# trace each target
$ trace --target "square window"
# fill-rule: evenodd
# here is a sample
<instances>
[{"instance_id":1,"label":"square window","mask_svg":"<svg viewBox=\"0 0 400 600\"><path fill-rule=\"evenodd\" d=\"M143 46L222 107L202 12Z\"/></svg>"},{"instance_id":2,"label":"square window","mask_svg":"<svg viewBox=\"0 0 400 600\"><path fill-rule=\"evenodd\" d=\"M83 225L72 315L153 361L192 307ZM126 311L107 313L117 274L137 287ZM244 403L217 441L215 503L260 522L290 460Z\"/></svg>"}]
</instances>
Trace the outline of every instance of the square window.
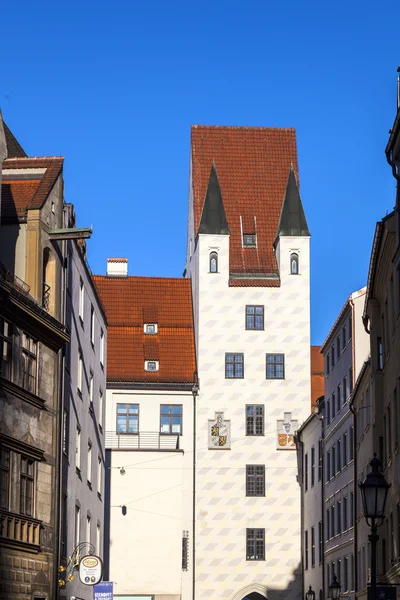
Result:
<instances>
[{"instance_id":1,"label":"square window","mask_svg":"<svg viewBox=\"0 0 400 600\"><path fill-rule=\"evenodd\" d=\"M160 434L171 434L182 435L182 405L161 405L160 410Z\"/></svg>"},{"instance_id":2,"label":"square window","mask_svg":"<svg viewBox=\"0 0 400 600\"><path fill-rule=\"evenodd\" d=\"M266 354L266 379L285 379L284 354Z\"/></svg>"},{"instance_id":3,"label":"square window","mask_svg":"<svg viewBox=\"0 0 400 600\"><path fill-rule=\"evenodd\" d=\"M246 465L246 496L265 496L265 465Z\"/></svg>"},{"instance_id":4,"label":"square window","mask_svg":"<svg viewBox=\"0 0 400 600\"><path fill-rule=\"evenodd\" d=\"M138 434L139 430L139 404L117 404L117 434Z\"/></svg>"},{"instance_id":5,"label":"square window","mask_svg":"<svg viewBox=\"0 0 400 600\"><path fill-rule=\"evenodd\" d=\"M146 360L145 363L145 370L149 372L157 372L159 369L159 361L150 360Z\"/></svg>"},{"instance_id":6,"label":"square window","mask_svg":"<svg viewBox=\"0 0 400 600\"><path fill-rule=\"evenodd\" d=\"M244 354L236 354L226 353L225 356L225 378L244 378Z\"/></svg>"},{"instance_id":7,"label":"square window","mask_svg":"<svg viewBox=\"0 0 400 600\"><path fill-rule=\"evenodd\" d=\"M264 330L264 306L259 306L247 305L246 308L246 330Z\"/></svg>"},{"instance_id":8,"label":"square window","mask_svg":"<svg viewBox=\"0 0 400 600\"><path fill-rule=\"evenodd\" d=\"M246 560L250 560L255 561L265 560L265 529L261 528L254 529L249 527L246 531Z\"/></svg>"},{"instance_id":9,"label":"square window","mask_svg":"<svg viewBox=\"0 0 400 600\"><path fill-rule=\"evenodd\" d=\"M255 248L256 246L256 234L243 234L243 247L248 247Z\"/></svg>"},{"instance_id":10,"label":"square window","mask_svg":"<svg viewBox=\"0 0 400 600\"><path fill-rule=\"evenodd\" d=\"M260 436L264 435L264 405L246 405L246 435L251 436Z\"/></svg>"},{"instance_id":11,"label":"square window","mask_svg":"<svg viewBox=\"0 0 400 600\"><path fill-rule=\"evenodd\" d=\"M158 330L158 328L157 324L153 323L146 323L144 326L144 333L148 335L153 335L157 334Z\"/></svg>"}]
</instances>

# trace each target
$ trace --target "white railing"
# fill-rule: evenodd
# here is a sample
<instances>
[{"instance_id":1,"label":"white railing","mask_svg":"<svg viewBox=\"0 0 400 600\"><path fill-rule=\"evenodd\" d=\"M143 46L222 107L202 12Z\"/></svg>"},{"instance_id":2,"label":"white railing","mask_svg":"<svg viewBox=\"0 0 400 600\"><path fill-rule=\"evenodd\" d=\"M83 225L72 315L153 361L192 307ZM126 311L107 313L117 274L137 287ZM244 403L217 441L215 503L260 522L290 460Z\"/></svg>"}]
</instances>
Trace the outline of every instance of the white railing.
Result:
<instances>
[{"instance_id":1,"label":"white railing","mask_svg":"<svg viewBox=\"0 0 400 600\"><path fill-rule=\"evenodd\" d=\"M135 434L115 433L117 432L106 431L105 438L105 445L107 449L119 449L142 450L178 450L180 446L180 436L177 434L162 434L158 432L140 432Z\"/></svg>"}]
</instances>

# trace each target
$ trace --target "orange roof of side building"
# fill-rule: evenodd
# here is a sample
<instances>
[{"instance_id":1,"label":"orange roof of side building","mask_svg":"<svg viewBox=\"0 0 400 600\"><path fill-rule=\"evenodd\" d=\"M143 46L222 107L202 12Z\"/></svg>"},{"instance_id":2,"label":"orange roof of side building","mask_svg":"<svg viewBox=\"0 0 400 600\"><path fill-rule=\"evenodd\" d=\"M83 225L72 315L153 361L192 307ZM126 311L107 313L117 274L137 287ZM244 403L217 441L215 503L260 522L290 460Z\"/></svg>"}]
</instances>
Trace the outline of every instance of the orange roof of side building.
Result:
<instances>
[{"instance_id":1,"label":"orange roof of side building","mask_svg":"<svg viewBox=\"0 0 400 600\"><path fill-rule=\"evenodd\" d=\"M3 162L1 199L2 200L1 213L2 221L14 222L27 217L28 209L41 209L63 169L63 157L40 157L36 158L18 157L7 159Z\"/></svg>"},{"instance_id":2,"label":"orange roof of side building","mask_svg":"<svg viewBox=\"0 0 400 600\"><path fill-rule=\"evenodd\" d=\"M323 356L320 351L322 346L311 346L311 408L313 412L314 408L315 410L317 399L324 395L324 363Z\"/></svg>"},{"instance_id":3,"label":"orange roof of side building","mask_svg":"<svg viewBox=\"0 0 400 600\"><path fill-rule=\"evenodd\" d=\"M274 251L274 246L291 164L298 179L298 165L296 141L296 134L294 129L204 126L194 125L191 132L191 154L194 221L194 235L197 235L212 164L214 160L217 173L230 234L230 274L252 273L280 275ZM243 248L242 237L244 233L257 234L257 248ZM262 285L274 286L279 285L279 280L263 280ZM255 285L255 284L237 281L232 285Z\"/></svg>"},{"instance_id":4,"label":"orange roof of side building","mask_svg":"<svg viewBox=\"0 0 400 600\"><path fill-rule=\"evenodd\" d=\"M146 277L120 277L92 276L106 313L108 323L107 364L107 382L126 382L158 386L165 384L192 384L195 380L196 365L191 288L190 279L181 279ZM159 360L159 370L155 372L144 371L145 360ZM159 331L154 335L144 334L144 323L156 323Z\"/></svg>"}]
</instances>

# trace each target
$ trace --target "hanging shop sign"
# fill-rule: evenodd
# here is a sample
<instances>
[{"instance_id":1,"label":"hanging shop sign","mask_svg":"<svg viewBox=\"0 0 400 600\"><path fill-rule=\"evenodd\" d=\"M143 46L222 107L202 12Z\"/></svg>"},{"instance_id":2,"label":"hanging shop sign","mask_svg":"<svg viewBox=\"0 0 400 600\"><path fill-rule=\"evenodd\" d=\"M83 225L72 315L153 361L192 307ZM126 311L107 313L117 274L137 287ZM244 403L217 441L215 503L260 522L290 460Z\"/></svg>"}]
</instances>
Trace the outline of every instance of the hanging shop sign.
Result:
<instances>
[{"instance_id":1,"label":"hanging shop sign","mask_svg":"<svg viewBox=\"0 0 400 600\"><path fill-rule=\"evenodd\" d=\"M80 580L83 584L92 586L96 584L101 580L103 567L101 559L97 556L93 555L87 555L81 558L79 565L79 574Z\"/></svg>"}]
</instances>

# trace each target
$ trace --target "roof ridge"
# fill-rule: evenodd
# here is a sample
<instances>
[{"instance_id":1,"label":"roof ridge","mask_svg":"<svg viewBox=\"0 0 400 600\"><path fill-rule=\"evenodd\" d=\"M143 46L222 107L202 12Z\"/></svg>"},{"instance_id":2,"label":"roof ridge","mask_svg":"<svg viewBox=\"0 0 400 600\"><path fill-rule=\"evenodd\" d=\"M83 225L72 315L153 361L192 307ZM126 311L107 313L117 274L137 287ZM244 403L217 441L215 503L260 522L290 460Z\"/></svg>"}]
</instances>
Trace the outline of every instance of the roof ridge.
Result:
<instances>
[{"instance_id":1,"label":"roof ridge","mask_svg":"<svg viewBox=\"0 0 400 600\"><path fill-rule=\"evenodd\" d=\"M235 130L251 130L272 131L296 131L295 127L276 127L254 126L246 126L224 125L210 125L196 124L192 124L191 127L193 129L219 129L230 130L228 129Z\"/></svg>"},{"instance_id":2,"label":"roof ridge","mask_svg":"<svg viewBox=\"0 0 400 600\"><path fill-rule=\"evenodd\" d=\"M138 280L139 279L152 280L157 279L155 280L170 281L186 281L190 282L190 278L180 277L173 277L151 276L142 276L136 275L118 276L120 277L112 276L92 274L92 278L99 278L112 281L117 280L130 280L134 279Z\"/></svg>"},{"instance_id":3,"label":"roof ridge","mask_svg":"<svg viewBox=\"0 0 400 600\"><path fill-rule=\"evenodd\" d=\"M32 160L45 160L43 159L52 160L63 160L66 158L63 156L55 156L57 155L49 156L44 155L42 156L32 156L16 157L12 157L5 159L5 163L7 161L21 161L26 162Z\"/></svg>"}]
</instances>

